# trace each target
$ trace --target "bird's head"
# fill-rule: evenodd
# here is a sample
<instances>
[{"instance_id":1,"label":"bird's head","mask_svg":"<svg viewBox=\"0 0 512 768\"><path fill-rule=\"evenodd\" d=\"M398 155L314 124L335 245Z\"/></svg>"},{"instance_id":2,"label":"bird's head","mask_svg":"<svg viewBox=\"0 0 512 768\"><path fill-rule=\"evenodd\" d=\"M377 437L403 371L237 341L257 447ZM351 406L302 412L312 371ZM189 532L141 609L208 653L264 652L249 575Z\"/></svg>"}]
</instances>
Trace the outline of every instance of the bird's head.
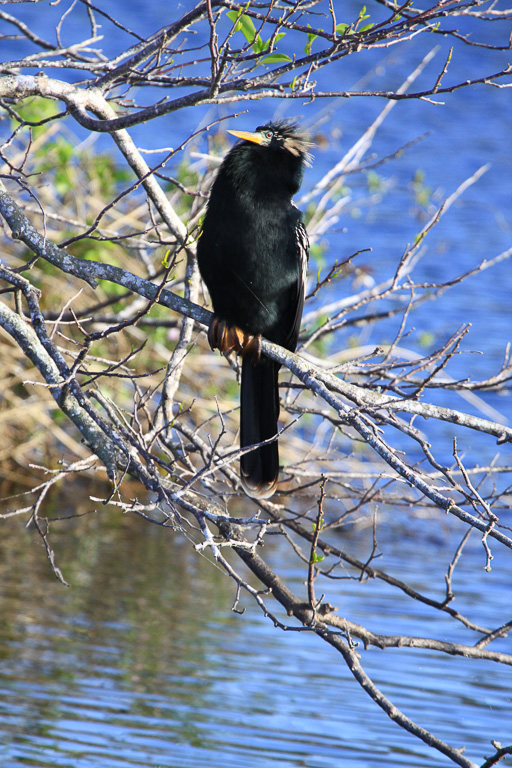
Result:
<instances>
[{"instance_id":1,"label":"bird's head","mask_svg":"<svg viewBox=\"0 0 512 768\"><path fill-rule=\"evenodd\" d=\"M229 133L242 140L230 153L231 159L237 162L238 167L250 172L248 166L251 166L255 174L268 184L283 183L292 194L296 192L300 185L305 165L310 165L311 157L309 150L312 144L307 133L303 131L293 122L285 121L270 122L259 127L253 132L230 130ZM245 174L244 179L250 178L249 174Z\"/></svg>"},{"instance_id":2,"label":"bird's head","mask_svg":"<svg viewBox=\"0 0 512 768\"><path fill-rule=\"evenodd\" d=\"M295 123L285 120L280 121L271 122L259 127L253 132L229 130L227 132L245 141L253 143L265 148L279 152L288 152L293 156L300 159L305 165L310 165L311 157L309 150L313 143L306 132L301 130Z\"/></svg>"}]
</instances>

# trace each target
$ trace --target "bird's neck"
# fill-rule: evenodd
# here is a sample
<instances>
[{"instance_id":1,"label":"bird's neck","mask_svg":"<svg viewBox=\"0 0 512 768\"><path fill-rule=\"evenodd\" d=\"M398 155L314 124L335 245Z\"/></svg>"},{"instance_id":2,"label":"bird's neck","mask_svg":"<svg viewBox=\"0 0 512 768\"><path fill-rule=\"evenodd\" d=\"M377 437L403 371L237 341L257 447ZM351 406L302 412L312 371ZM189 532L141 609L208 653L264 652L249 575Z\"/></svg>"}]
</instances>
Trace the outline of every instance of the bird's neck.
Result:
<instances>
[{"instance_id":1,"label":"bird's neck","mask_svg":"<svg viewBox=\"0 0 512 768\"><path fill-rule=\"evenodd\" d=\"M237 196L248 199L256 197L261 201L278 199L290 201L299 188L302 174L302 164L294 157L278 157L275 153L266 151L260 152L242 151L232 154L224 165L222 171L226 178L233 186Z\"/></svg>"}]
</instances>

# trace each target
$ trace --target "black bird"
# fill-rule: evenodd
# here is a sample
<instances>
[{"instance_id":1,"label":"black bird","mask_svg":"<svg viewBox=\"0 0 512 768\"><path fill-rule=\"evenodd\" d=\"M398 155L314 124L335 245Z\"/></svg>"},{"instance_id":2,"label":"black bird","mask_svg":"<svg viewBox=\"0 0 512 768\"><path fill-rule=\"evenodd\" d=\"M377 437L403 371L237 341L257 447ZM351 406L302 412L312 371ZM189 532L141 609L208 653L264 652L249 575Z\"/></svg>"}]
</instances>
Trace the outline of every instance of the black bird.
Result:
<instances>
[{"instance_id":1,"label":"black bird","mask_svg":"<svg viewBox=\"0 0 512 768\"><path fill-rule=\"evenodd\" d=\"M243 356L240 400L241 448L273 439L277 435L279 408L278 379L279 365L259 354L261 336L292 351L296 349L303 307L309 244L301 213L291 200L300 187L311 144L307 137L293 122L279 121L258 127L255 132L228 131L241 140L229 152L221 165L212 188L197 248L199 268L211 296L214 312L208 335L210 345L225 354L234 349ZM275 492L279 471L278 445L276 439L241 456L241 475L243 487L249 496L261 499L270 497Z\"/></svg>"}]
</instances>

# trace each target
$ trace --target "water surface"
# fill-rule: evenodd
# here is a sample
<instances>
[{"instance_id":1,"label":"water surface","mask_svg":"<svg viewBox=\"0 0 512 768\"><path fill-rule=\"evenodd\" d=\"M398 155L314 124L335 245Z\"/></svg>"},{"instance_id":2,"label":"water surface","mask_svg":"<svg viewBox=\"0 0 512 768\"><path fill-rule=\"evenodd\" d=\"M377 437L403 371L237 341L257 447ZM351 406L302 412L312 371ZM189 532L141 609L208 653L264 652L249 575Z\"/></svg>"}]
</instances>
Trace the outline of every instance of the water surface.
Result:
<instances>
[{"instance_id":1,"label":"water surface","mask_svg":"<svg viewBox=\"0 0 512 768\"><path fill-rule=\"evenodd\" d=\"M63 587L52 576L36 531L3 521L0 549L0 759L2 766L96 768L229 766L322 768L335 765L363 768L386 765L439 766L448 762L400 730L363 693L337 654L309 633L279 631L246 599L243 617L230 612L235 595L232 583L211 563L193 553L191 543L180 535L115 512L101 514L53 525L52 543L70 588ZM424 650L363 651L362 664L385 693L407 714L451 744L465 744L469 756L477 762L490 751L490 738L509 744L512 734L512 670L494 663L453 658ZM457 642L471 642L472 632L375 580L361 584L348 580L329 584L328 598L347 616L378 632L428 635ZM443 521L443 536L416 537L406 524L383 525L379 566L439 599L454 540ZM499 566L489 575L483 571L483 554L476 542L466 551L454 580L458 609L490 627L509 618L511 568L496 551ZM304 567L277 541L267 546L266 557L299 594L303 594ZM368 556L371 532L346 530L338 543L357 556ZM495 648L512 654L511 638L498 641ZM439 519L429 523L440 532ZM81 509L93 508L84 500Z\"/></svg>"}]
</instances>

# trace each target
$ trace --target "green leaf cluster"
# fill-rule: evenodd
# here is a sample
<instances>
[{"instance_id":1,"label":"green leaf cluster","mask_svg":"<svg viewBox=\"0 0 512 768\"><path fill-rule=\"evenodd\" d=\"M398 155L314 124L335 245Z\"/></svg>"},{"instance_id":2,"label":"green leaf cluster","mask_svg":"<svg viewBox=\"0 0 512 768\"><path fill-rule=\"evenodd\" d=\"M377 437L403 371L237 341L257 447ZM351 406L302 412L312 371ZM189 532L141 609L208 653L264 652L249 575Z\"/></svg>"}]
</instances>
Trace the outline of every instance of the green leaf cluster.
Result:
<instances>
[{"instance_id":1,"label":"green leaf cluster","mask_svg":"<svg viewBox=\"0 0 512 768\"><path fill-rule=\"evenodd\" d=\"M419 168L415 173L411 186L416 204L422 208L427 209L429 205L432 193L432 189L425 182L426 175L424 171Z\"/></svg>"},{"instance_id":2,"label":"green leaf cluster","mask_svg":"<svg viewBox=\"0 0 512 768\"><path fill-rule=\"evenodd\" d=\"M251 17L240 12L233 11L229 11L227 15L234 25L234 32L241 31L244 36L256 54L260 54L269 48L272 37L265 42L258 33ZM285 54L279 53L272 53L263 59L261 63L280 63L292 61L290 57ZM276 43L284 37L286 33L277 33L274 38L274 43Z\"/></svg>"},{"instance_id":3,"label":"green leaf cluster","mask_svg":"<svg viewBox=\"0 0 512 768\"><path fill-rule=\"evenodd\" d=\"M360 22L371 17L366 12L366 6L363 6L360 11L357 20L351 24L345 23L338 23L335 28L336 34L342 36L355 34L356 32L361 33L367 31L373 27L372 23L360 27ZM304 49L305 54L310 56L312 43L318 36L317 32L323 32L323 29L319 28L315 32L307 33L308 41ZM311 28L310 24L306 25Z\"/></svg>"}]
</instances>

